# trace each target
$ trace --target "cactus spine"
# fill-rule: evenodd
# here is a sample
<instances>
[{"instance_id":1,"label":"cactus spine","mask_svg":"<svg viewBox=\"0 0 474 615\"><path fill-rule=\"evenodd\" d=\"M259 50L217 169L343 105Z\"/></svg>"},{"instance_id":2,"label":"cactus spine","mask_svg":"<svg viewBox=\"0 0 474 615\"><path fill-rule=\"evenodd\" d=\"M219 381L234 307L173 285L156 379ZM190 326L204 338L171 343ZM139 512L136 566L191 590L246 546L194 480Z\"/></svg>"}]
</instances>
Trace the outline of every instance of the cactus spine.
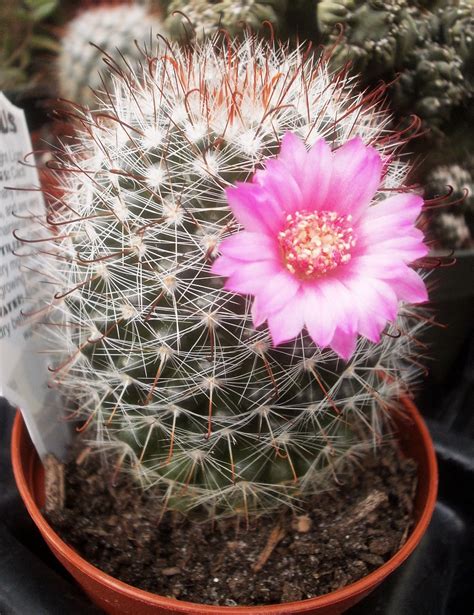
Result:
<instances>
[{"instance_id":1,"label":"cactus spine","mask_svg":"<svg viewBox=\"0 0 474 615\"><path fill-rule=\"evenodd\" d=\"M235 223L224 196L224 187L248 179L264 160L277 155L283 134L291 130L311 144L322 135L337 146L356 134L387 156L383 190L401 189L408 169L396 159L397 136L389 134L387 116L354 91L348 78L328 73L327 67L299 48L292 52L246 37L217 49L211 40L186 50L175 46L142 62L140 70L113 76L113 97L102 100L100 116L84 111L77 144L66 148L58 163L64 194L38 232L40 250L33 256L52 284L38 283L46 293L39 311L54 358L52 382L67 394L92 441L119 468L129 469L144 486L155 489L167 508L217 515L245 514L296 503L303 495L326 487L331 479L377 442L403 389L410 386L418 371L413 359L420 322L413 307L401 308L394 332L376 345L360 338L355 356L346 365L332 351L319 349L305 334L291 342L272 348L266 328L253 329L249 301L222 289L222 280L209 272L221 239Z\"/></svg>"}]
</instances>

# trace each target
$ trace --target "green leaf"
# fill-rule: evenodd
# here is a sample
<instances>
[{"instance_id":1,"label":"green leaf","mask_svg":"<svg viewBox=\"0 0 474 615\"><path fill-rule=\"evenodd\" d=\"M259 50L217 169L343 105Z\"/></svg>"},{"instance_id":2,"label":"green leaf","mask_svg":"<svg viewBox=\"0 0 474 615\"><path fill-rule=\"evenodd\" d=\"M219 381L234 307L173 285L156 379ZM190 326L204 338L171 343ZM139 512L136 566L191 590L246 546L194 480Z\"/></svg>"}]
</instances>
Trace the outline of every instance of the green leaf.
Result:
<instances>
[{"instance_id":1,"label":"green leaf","mask_svg":"<svg viewBox=\"0 0 474 615\"><path fill-rule=\"evenodd\" d=\"M32 12L31 14L32 20L37 21L41 21L47 17L57 8L58 4L57 0L28 0L28 4Z\"/></svg>"},{"instance_id":2,"label":"green leaf","mask_svg":"<svg viewBox=\"0 0 474 615\"><path fill-rule=\"evenodd\" d=\"M56 53L59 51L60 47L59 43L50 37L45 35L33 35L30 39L30 46L35 49L50 51Z\"/></svg>"},{"instance_id":3,"label":"green leaf","mask_svg":"<svg viewBox=\"0 0 474 615\"><path fill-rule=\"evenodd\" d=\"M10 69L0 71L0 89L16 89L20 85L26 81L27 77L24 71L14 68L8 68Z\"/></svg>"}]
</instances>

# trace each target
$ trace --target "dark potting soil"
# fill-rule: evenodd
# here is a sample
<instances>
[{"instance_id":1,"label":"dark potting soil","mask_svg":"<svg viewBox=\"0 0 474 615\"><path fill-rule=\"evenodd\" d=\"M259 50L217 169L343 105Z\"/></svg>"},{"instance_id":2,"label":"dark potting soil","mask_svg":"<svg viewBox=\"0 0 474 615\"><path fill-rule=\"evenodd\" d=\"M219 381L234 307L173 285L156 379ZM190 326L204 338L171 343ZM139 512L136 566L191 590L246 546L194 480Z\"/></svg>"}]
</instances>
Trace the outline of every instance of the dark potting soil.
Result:
<instances>
[{"instance_id":1,"label":"dark potting soil","mask_svg":"<svg viewBox=\"0 0 474 615\"><path fill-rule=\"evenodd\" d=\"M374 455L368 455L336 489L309 498L303 510L262 517L252 521L249 528L230 520L204 524L192 524L167 512L157 524L160 513L157 501L148 494L137 491L129 476L123 475L112 485L112 471L102 467L95 456L90 455L79 466L74 460L65 467L65 507L46 514L58 533L86 559L107 573L131 585L166 596L188 601L227 606L267 604L306 599L338 589L366 575L389 559L405 542L413 523L413 505L416 488L416 463L402 456L395 444L386 444Z\"/></svg>"}]
</instances>

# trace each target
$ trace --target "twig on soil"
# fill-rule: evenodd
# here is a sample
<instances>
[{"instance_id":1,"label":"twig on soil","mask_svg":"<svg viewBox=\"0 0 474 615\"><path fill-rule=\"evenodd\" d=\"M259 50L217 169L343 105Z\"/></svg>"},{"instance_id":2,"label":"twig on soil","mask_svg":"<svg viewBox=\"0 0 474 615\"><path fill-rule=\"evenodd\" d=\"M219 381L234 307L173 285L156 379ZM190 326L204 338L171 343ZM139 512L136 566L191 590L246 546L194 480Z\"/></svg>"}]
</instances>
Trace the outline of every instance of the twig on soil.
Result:
<instances>
[{"instance_id":1,"label":"twig on soil","mask_svg":"<svg viewBox=\"0 0 474 615\"><path fill-rule=\"evenodd\" d=\"M388 497L385 492L374 490L367 495L364 499L360 501L350 510L344 516L342 523L345 525L351 525L359 522L366 518L369 514L377 509L381 505L388 501ZM340 521L335 525L340 525L342 521Z\"/></svg>"},{"instance_id":2,"label":"twig on soil","mask_svg":"<svg viewBox=\"0 0 474 615\"><path fill-rule=\"evenodd\" d=\"M58 461L54 455L48 453L43 461L45 476L45 510L47 513L56 512L63 510L65 502L65 465Z\"/></svg>"},{"instance_id":3,"label":"twig on soil","mask_svg":"<svg viewBox=\"0 0 474 615\"><path fill-rule=\"evenodd\" d=\"M252 567L253 572L257 572L261 570L266 563L270 557L277 544L282 540L286 533L284 529L278 523L273 529L270 534L266 544L264 548L260 554L257 560Z\"/></svg>"},{"instance_id":4,"label":"twig on soil","mask_svg":"<svg viewBox=\"0 0 474 615\"><path fill-rule=\"evenodd\" d=\"M405 528L401 538L398 546L398 550L404 545L407 539L409 532L411 528L411 524L408 524Z\"/></svg>"},{"instance_id":5,"label":"twig on soil","mask_svg":"<svg viewBox=\"0 0 474 615\"><path fill-rule=\"evenodd\" d=\"M86 459L91 451L92 450L90 446L86 446L88 447L83 448L80 452L76 458L76 465L80 466Z\"/></svg>"}]
</instances>

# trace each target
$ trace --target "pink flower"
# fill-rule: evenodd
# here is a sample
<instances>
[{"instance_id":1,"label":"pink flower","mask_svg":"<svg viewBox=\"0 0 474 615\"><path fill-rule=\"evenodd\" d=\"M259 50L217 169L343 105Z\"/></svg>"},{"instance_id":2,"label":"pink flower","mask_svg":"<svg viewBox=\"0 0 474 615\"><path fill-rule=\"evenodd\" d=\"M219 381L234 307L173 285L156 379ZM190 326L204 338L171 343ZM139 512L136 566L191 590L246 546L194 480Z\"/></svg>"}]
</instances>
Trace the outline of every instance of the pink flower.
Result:
<instances>
[{"instance_id":1,"label":"pink flower","mask_svg":"<svg viewBox=\"0 0 474 615\"><path fill-rule=\"evenodd\" d=\"M302 139L288 132L283 138L279 157L267 161L265 169L256 172L251 182L238 184L225 192L234 217L246 229L222 240L220 254L212 267L213 273L227 277L225 288L232 292L254 296L251 315L256 328L266 320L274 345L294 339L305 327L315 343L322 347L330 347L346 361L354 353L358 333L376 344L387 322L395 319L400 301L419 303L427 300L427 291L421 278L408 264L427 254L422 232L414 226L424 201L415 194L402 193L371 203L381 183L382 161L378 152L355 137L334 152L322 138L307 151Z\"/></svg>"}]
</instances>

